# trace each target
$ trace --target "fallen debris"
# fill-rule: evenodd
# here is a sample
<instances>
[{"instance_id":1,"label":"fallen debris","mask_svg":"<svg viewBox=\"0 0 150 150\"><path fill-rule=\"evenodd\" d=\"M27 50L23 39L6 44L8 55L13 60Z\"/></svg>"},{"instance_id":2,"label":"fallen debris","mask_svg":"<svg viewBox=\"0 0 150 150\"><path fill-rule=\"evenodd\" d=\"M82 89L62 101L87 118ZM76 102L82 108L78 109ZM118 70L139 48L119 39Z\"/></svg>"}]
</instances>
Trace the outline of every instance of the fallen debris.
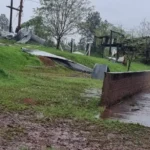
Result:
<instances>
[{"instance_id":1,"label":"fallen debris","mask_svg":"<svg viewBox=\"0 0 150 150\"><path fill-rule=\"evenodd\" d=\"M105 75L105 72L110 72L110 71L107 65L95 64L92 75L92 78L97 79L103 80Z\"/></svg>"},{"instance_id":2,"label":"fallen debris","mask_svg":"<svg viewBox=\"0 0 150 150\"><path fill-rule=\"evenodd\" d=\"M16 36L15 35L14 33L11 33L7 31L0 31L0 37L3 38L8 39L12 39Z\"/></svg>"},{"instance_id":3,"label":"fallen debris","mask_svg":"<svg viewBox=\"0 0 150 150\"><path fill-rule=\"evenodd\" d=\"M45 45L43 44L47 41L46 40L41 38L34 34L35 33L31 30L33 29L26 28L22 28L15 37L17 41L18 39L18 42L16 43L24 44L32 40L40 44Z\"/></svg>"},{"instance_id":4,"label":"fallen debris","mask_svg":"<svg viewBox=\"0 0 150 150\"><path fill-rule=\"evenodd\" d=\"M0 38L12 40L13 39L17 41L17 43L21 44L25 44L30 41L34 41L42 45L44 45L46 42L46 40L41 38L34 34L33 29L31 28L22 28L17 34L15 33L11 33L7 31L0 31Z\"/></svg>"},{"instance_id":5,"label":"fallen debris","mask_svg":"<svg viewBox=\"0 0 150 150\"><path fill-rule=\"evenodd\" d=\"M92 69L85 66L81 64L77 63L74 62L63 57L58 56L50 53L38 50L31 50L26 48L22 48L22 51L28 53L32 55L41 56L43 56L51 59L63 65L68 68L78 71L82 72L89 73L91 74L93 70Z\"/></svg>"}]
</instances>

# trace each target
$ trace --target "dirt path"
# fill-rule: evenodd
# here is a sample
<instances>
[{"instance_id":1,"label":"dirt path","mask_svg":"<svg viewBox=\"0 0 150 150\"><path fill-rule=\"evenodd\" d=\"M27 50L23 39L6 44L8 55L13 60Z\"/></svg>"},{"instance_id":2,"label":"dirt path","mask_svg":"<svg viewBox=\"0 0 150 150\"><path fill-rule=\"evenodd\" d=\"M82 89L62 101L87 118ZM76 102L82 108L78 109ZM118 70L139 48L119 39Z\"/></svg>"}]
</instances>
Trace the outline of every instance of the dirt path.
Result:
<instances>
[{"instance_id":1,"label":"dirt path","mask_svg":"<svg viewBox=\"0 0 150 150\"><path fill-rule=\"evenodd\" d=\"M147 130L146 134L135 136L131 136L130 134L126 134L106 129L106 128L99 125L93 125L87 122L81 122L69 120L65 120L59 119L60 120L43 119L46 121L41 122L42 114L35 115L34 113L29 112L25 112L21 114L14 114L10 113L0 114L0 150L52 150L50 149L57 150L130 150L134 149L139 150L150 150L150 144L149 142L150 138L150 129Z\"/></svg>"}]
</instances>

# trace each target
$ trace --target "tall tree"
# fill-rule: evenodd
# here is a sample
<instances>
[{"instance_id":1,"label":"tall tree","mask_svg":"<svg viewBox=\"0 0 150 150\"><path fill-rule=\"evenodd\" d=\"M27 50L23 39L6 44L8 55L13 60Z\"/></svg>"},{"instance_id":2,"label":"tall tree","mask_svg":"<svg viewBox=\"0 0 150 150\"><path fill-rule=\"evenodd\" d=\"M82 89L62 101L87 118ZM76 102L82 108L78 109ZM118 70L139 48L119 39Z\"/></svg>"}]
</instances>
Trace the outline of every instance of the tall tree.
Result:
<instances>
[{"instance_id":1,"label":"tall tree","mask_svg":"<svg viewBox=\"0 0 150 150\"><path fill-rule=\"evenodd\" d=\"M150 22L145 19L140 23L140 25L138 31L138 36L142 37L149 36L150 36Z\"/></svg>"},{"instance_id":2,"label":"tall tree","mask_svg":"<svg viewBox=\"0 0 150 150\"><path fill-rule=\"evenodd\" d=\"M85 40L86 38L88 43L89 42L93 41L92 48L92 52L96 51L96 46L97 48L96 41L95 35L96 37L99 30L101 23L102 19L101 21L100 13L96 11L94 12L90 12L87 17L86 20L79 24L78 28L79 28L80 33Z\"/></svg>"},{"instance_id":3,"label":"tall tree","mask_svg":"<svg viewBox=\"0 0 150 150\"><path fill-rule=\"evenodd\" d=\"M81 35L88 38L96 35L97 31L99 28L101 23L101 19L100 14L99 12L93 12L89 13L85 21L81 22L78 27Z\"/></svg>"},{"instance_id":4,"label":"tall tree","mask_svg":"<svg viewBox=\"0 0 150 150\"><path fill-rule=\"evenodd\" d=\"M77 30L77 25L84 19L91 7L89 7L89 1L87 0L40 0L40 2L42 6L36 10L36 13L43 18L44 24L48 29L48 32L53 36L54 36L57 41L57 49L59 49L60 45L60 43L63 37L68 35L70 34L74 34Z\"/></svg>"}]
</instances>

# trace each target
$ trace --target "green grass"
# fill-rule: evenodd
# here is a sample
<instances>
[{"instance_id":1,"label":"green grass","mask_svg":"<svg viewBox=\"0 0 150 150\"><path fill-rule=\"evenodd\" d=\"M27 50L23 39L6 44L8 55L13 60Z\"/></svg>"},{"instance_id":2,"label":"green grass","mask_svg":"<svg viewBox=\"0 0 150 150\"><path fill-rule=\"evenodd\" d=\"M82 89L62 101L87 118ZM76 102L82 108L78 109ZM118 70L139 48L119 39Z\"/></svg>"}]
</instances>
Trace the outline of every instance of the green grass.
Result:
<instances>
[{"instance_id":1,"label":"green grass","mask_svg":"<svg viewBox=\"0 0 150 150\"><path fill-rule=\"evenodd\" d=\"M76 54L72 54L68 52L63 51L65 52L63 52L55 49L56 48L51 48L40 46L34 46L34 45L31 47L30 48L40 49L41 50L55 54L69 59L82 64L87 66L93 68L96 63L101 64L109 65L107 66L109 67L111 72L126 72L127 70L127 66L125 66L121 64L116 63L112 63L112 62L106 59L102 58L93 57L89 56L84 56ZM131 71L137 71L150 70L150 66L140 63L137 62L133 62L131 66L130 72Z\"/></svg>"},{"instance_id":2,"label":"green grass","mask_svg":"<svg viewBox=\"0 0 150 150\"><path fill-rule=\"evenodd\" d=\"M93 118L99 111L98 104L100 99L91 99L89 100L81 96L82 93L84 93L85 89L93 88L97 88L101 89L102 85L102 81L98 81L87 78L78 78L70 77L77 73L62 66L56 65L56 67L48 68L43 66L42 62L37 58L28 54L21 52L21 45L13 45L11 46L4 46L0 47L0 69L1 67L0 74L0 94L1 98L0 100L1 108L5 111L21 111L27 109L33 109L37 111L42 112L47 116L56 117L67 117L84 118L88 119L89 118ZM36 104L35 106L29 105L24 104L24 99L32 99ZM35 68L34 66L39 66L39 68Z\"/></svg>"},{"instance_id":3,"label":"green grass","mask_svg":"<svg viewBox=\"0 0 150 150\"><path fill-rule=\"evenodd\" d=\"M3 47L0 46L0 67L1 69L10 70L18 70L25 67L25 66L30 65L37 66L41 65L41 62L36 57L26 54L22 52L21 53L20 47L14 46L5 47L1 46Z\"/></svg>"},{"instance_id":4,"label":"green grass","mask_svg":"<svg viewBox=\"0 0 150 150\"><path fill-rule=\"evenodd\" d=\"M111 71L126 71L128 68L120 64L112 63L105 59L86 56L82 56L59 51L52 48L47 48L42 46L30 45L20 45L12 44L12 46L1 46L0 49L0 111L22 111L27 109L42 113L46 116L50 117L59 118L74 118L84 120L84 119L94 121L92 120L96 120L95 117L102 110L97 106L101 98L86 98L80 95L87 89L94 88L101 90L102 86L102 81L90 79L91 78L75 77L71 77L78 73L68 69L62 66L58 65L54 67L49 68L44 66L37 57L26 54L21 51L21 47L30 46L31 49L39 49L59 55L67 58L79 63L83 64L92 68L96 63L104 64L108 65ZM132 67L131 67L133 71L145 70L149 70L150 67L140 63L133 63ZM33 105L30 104L28 105L24 103L24 99L32 99L35 104ZM105 124L112 127L116 125L116 123L102 122ZM38 68L33 67L38 65Z\"/></svg>"},{"instance_id":5,"label":"green grass","mask_svg":"<svg viewBox=\"0 0 150 150\"><path fill-rule=\"evenodd\" d=\"M1 64L5 65L4 68L4 69L10 67L16 67L14 68L21 66L19 67L26 65L39 65L39 60L34 57L23 53L22 51L21 53L21 47L26 47L30 49L37 49L52 53L69 59L87 66L93 68L96 63L103 64L107 64L110 69L111 72L122 72L127 71L127 66L123 66L122 64L114 63L111 62L106 59L94 57L78 55L76 54L72 54L68 52L64 52L54 49L56 48L51 48L38 45L26 44L18 45L20 44L12 44L12 46L10 47L3 47L5 46L0 47L1 54L0 52L0 58L2 58L2 60L0 60L0 68L2 67ZM131 66L131 71L137 71L150 70L150 66L140 63L137 62L133 62ZM0 41L8 44L11 41L4 40ZM22 63L18 65L17 62ZM6 50L7 48L7 52ZM36 61L34 60L36 59ZM30 60L29 58L30 57ZM32 60L31 58L32 57Z\"/></svg>"},{"instance_id":6,"label":"green grass","mask_svg":"<svg viewBox=\"0 0 150 150\"><path fill-rule=\"evenodd\" d=\"M46 116L57 117L68 117L85 118L87 119L94 118L95 115L99 113L98 103L100 99L87 99L83 97L81 97L81 93L84 93L84 89L94 88L98 88L100 89L102 85L101 81L98 82L94 80L78 78L64 77L56 76L58 77L52 77L47 71L46 75L44 74L38 74L30 73L30 75L25 73L22 76L20 72L18 75L20 74L22 78L18 79L18 78L5 81L5 86L4 84L0 84L0 92L1 100L0 98L1 107L5 108L5 110L12 111L18 111L26 109L29 109L33 106L24 105L23 102L24 99L32 99L36 104L34 107L34 109L40 112L43 112Z\"/></svg>"}]
</instances>

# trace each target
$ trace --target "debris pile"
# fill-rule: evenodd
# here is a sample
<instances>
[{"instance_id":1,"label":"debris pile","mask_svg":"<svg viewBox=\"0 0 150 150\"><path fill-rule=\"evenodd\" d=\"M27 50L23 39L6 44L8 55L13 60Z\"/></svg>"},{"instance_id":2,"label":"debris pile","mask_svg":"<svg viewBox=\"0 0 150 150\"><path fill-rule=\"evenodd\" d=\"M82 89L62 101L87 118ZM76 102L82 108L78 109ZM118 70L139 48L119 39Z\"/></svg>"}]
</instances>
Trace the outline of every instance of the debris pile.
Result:
<instances>
[{"instance_id":1,"label":"debris pile","mask_svg":"<svg viewBox=\"0 0 150 150\"><path fill-rule=\"evenodd\" d=\"M9 39L9 40L13 39L17 41L17 43L25 44L30 41L34 41L42 45L44 45L46 42L46 40L41 38L34 34L34 32L32 28L22 28L17 34L15 33L11 33L7 31L1 30L0 31L0 38Z\"/></svg>"}]
</instances>

